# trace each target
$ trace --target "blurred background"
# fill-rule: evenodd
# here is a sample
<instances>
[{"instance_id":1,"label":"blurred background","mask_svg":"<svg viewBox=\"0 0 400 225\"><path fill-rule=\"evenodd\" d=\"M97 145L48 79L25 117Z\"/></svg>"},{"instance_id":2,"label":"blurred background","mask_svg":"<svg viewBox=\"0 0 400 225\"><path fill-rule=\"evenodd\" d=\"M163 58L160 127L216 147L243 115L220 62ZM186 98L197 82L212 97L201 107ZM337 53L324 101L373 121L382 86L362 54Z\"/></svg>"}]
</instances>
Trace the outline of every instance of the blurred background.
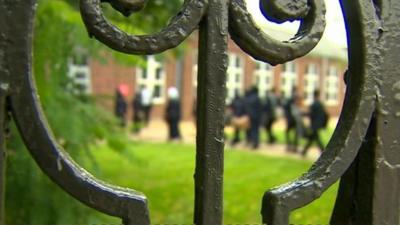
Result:
<instances>
[{"instance_id":1,"label":"blurred background","mask_svg":"<svg viewBox=\"0 0 400 225\"><path fill-rule=\"evenodd\" d=\"M193 224L194 186L193 178L195 159L198 36L196 31L178 48L156 56L130 56L114 52L88 36L80 16L77 0L38 0L34 44L34 74L43 108L52 129L60 145L83 167L98 178L112 184L131 188L144 193L148 197L152 224ZM343 18L338 1L327 1L327 28L318 46L306 56L281 65L273 66L255 60L242 51L233 41L229 40L225 129L226 148L224 188L224 224L261 224L261 200L265 190L290 181L306 172L327 144L334 129L342 107L345 90L343 79L347 66L347 45ZM14 125L8 143L6 205L7 224L20 225L51 225L122 224L119 220L94 211L74 200L55 185L41 172L25 148ZM151 0L143 11L126 18L117 13L107 3L103 6L106 16L114 24L131 34L144 34L156 32L164 27L172 16L180 11L182 0ZM328 224L337 189L336 184L319 200L304 208L292 213L291 224ZM247 5L259 27L267 34L279 40L287 40L295 35L300 23L296 22L279 25L268 22L261 13L257 1L248 0Z\"/></svg>"}]
</instances>

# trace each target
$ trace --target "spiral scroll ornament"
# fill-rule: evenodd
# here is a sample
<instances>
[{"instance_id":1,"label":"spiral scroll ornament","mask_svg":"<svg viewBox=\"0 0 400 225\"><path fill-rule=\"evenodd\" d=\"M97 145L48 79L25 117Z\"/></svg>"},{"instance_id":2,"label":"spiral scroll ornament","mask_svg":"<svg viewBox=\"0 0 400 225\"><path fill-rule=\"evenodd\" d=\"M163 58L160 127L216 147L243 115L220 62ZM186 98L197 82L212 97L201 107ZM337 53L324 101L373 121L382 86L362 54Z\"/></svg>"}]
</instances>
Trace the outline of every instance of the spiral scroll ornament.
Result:
<instances>
[{"instance_id":1,"label":"spiral scroll ornament","mask_svg":"<svg viewBox=\"0 0 400 225\"><path fill-rule=\"evenodd\" d=\"M294 1L288 0L260 0L260 7L265 17L271 21L279 23L296 20L301 20L301 25L296 35L290 40L282 42L276 40L265 33L256 25L251 15L247 10L243 0L229 0L229 30L231 37L242 49L253 57L257 59L274 65L283 63L305 55L313 49L318 43L322 36L325 25L325 8L324 1L320 0L298 0ZM103 43L117 51L130 54L155 54L177 46L195 30L206 12L208 5L208 0L186 0L184 6L180 13L173 19L169 25L158 33L151 35L131 35L124 32L111 24L105 19L100 7L100 2L108 2L117 10L126 16L144 7L146 1L142 0L81 0L81 10L83 19L90 34Z\"/></svg>"},{"instance_id":2,"label":"spiral scroll ornament","mask_svg":"<svg viewBox=\"0 0 400 225\"><path fill-rule=\"evenodd\" d=\"M229 28L232 39L246 52L258 60L266 62L272 65L281 64L305 55L313 49L318 43L322 37L325 26L325 6L323 0L301 0L297 1L285 0L260 0L260 7L265 17L272 21L281 23L287 21L300 20L301 24L297 33L291 40L285 41L280 41L276 40L265 33L256 25L250 13L247 10L244 0L231 0L230 5L230 21Z\"/></svg>"},{"instance_id":3,"label":"spiral scroll ornament","mask_svg":"<svg viewBox=\"0 0 400 225\"><path fill-rule=\"evenodd\" d=\"M93 36L104 44L117 51L129 54L140 54L140 55L160 53L168 49L175 48L183 41L197 28L207 9L208 0L191 0L185 1L183 8L171 21L168 26L157 33L152 35L130 35L111 24L106 20L102 12L100 5L102 1L98 0L81 0L81 14L90 35ZM145 0L102 0L110 3L115 8L127 17L131 13L140 9L145 5Z\"/></svg>"},{"instance_id":4,"label":"spiral scroll ornament","mask_svg":"<svg viewBox=\"0 0 400 225\"><path fill-rule=\"evenodd\" d=\"M134 12L141 11L139 10L143 9L147 2L147 0L101 0L101 2L106 2L110 3L113 8L121 13L126 16L128 16L132 14Z\"/></svg>"}]
</instances>

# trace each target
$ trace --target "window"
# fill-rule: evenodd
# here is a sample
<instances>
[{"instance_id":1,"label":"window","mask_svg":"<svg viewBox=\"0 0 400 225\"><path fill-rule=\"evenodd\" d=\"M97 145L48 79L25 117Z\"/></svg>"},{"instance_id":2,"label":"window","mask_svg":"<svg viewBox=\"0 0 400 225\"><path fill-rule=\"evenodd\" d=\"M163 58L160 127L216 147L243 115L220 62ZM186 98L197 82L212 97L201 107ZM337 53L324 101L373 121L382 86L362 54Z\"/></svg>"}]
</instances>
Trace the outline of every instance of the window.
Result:
<instances>
[{"instance_id":1,"label":"window","mask_svg":"<svg viewBox=\"0 0 400 225\"><path fill-rule=\"evenodd\" d=\"M192 86L193 96L197 96L198 77L198 53L196 50L193 54L193 58L192 73Z\"/></svg>"},{"instance_id":2,"label":"window","mask_svg":"<svg viewBox=\"0 0 400 225\"><path fill-rule=\"evenodd\" d=\"M227 89L227 97L226 101L229 102L233 99L236 94L243 94L243 90L244 68L244 58L236 54L230 53L228 58L229 62L227 70L227 81L226 85ZM198 69L197 60L195 60L193 64L193 70L192 78L193 76L192 84L193 82L194 91L196 91L197 87L197 83ZM193 58L197 59L197 52Z\"/></svg>"},{"instance_id":3,"label":"window","mask_svg":"<svg viewBox=\"0 0 400 225\"><path fill-rule=\"evenodd\" d=\"M229 60L228 68L227 73L227 85L226 83L227 91L227 102L229 102L234 98L237 93L240 94L244 93L243 92L244 68L244 59L240 55L232 53L230 53L228 58Z\"/></svg>"},{"instance_id":4,"label":"window","mask_svg":"<svg viewBox=\"0 0 400 225\"><path fill-rule=\"evenodd\" d=\"M256 85L258 86L259 92L260 97L265 97L265 95L267 91L272 89L273 87L273 67L270 65L266 63L258 61L255 61L256 69L254 73L254 80Z\"/></svg>"},{"instance_id":5,"label":"window","mask_svg":"<svg viewBox=\"0 0 400 225\"><path fill-rule=\"evenodd\" d=\"M330 66L328 70L328 73L325 79L325 85L324 83L325 89L325 101L327 105L333 106L338 104L339 83L339 79L338 72L337 68L334 66Z\"/></svg>"},{"instance_id":6,"label":"window","mask_svg":"<svg viewBox=\"0 0 400 225\"><path fill-rule=\"evenodd\" d=\"M86 79L86 75L87 77L86 73L82 72L84 71L80 71L76 73L75 76L76 79L82 79L80 80L85 79Z\"/></svg>"},{"instance_id":7,"label":"window","mask_svg":"<svg viewBox=\"0 0 400 225\"><path fill-rule=\"evenodd\" d=\"M307 64L304 85L305 94L306 98L305 99L305 103L306 105L310 105L313 101L314 100L313 98L315 90L317 90L319 86L319 79L317 65L313 63Z\"/></svg>"},{"instance_id":8,"label":"window","mask_svg":"<svg viewBox=\"0 0 400 225\"><path fill-rule=\"evenodd\" d=\"M152 100L154 104L162 104L165 100L165 74L164 65L160 62L155 59L154 56L148 56L147 59L146 68L137 68L137 74L141 74L137 78L137 84L141 89L145 88L149 89L153 96Z\"/></svg>"},{"instance_id":9,"label":"window","mask_svg":"<svg viewBox=\"0 0 400 225\"><path fill-rule=\"evenodd\" d=\"M154 92L153 90L154 96L152 97L157 98L161 98L162 96L161 89L161 85L155 85L154 88Z\"/></svg>"},{"instance_id":10,"label":"window","mask_svg":"<svg viewBox=\"0 0 400 225\"><path fill-rule=\"evenodd\" d=\"M328 75L331 76L336 76L338 74L337 69L335 66L330 66L329 68Z\"/></svg>"},{"instance_id":11,"label":"window","mask_svg":"<svg viewBox=\"0 0 400 225\"><path fill-rule=\"evenodd\" d=\"M77 83L76 88L80 93L85 93L87 88L87 86L82 84L78 84Z\"/></svg>"},{"instance_id":12,"label":"window","mask_svg":"<svg viewBox=\"0 0 400 225\"><path fill-rule=\"evenodd\" d=\"M143 70L141 70L141 75L142 79L147 79L147 70L145 69Z\"/></svg>"},{"instance_id":13,"label":"window","mask_svg":"<svg viewBox=\"0 0 400 225\"><path fill-rule=\"evenodd\" d=\"M295 62L291 61L293 62L287 62L287 63L283 65L283 72L281 75L282 83L281 87L284 97L288 98L292 96L293 88L297 86L297 68Z\"/></svg>"},{"instance_id":14,"label":"window","mask_svg":"<svg viewBox=\"0 0 400 225\"><path fill-rule=\"evenodd\" d=\"M315 75L319 74L318 73L316 64L312 63L308 64L307 67L306 74Z\"/></svg>"},{"instance_id":15,"label":"window","mask_svg":"<svg viewBox=\"0 0 400 225\"><path fill-rule=\"evenodd\" d=\"M241 74L240 73L236 73L235 80L236 84L237 83L241 81Z\"/></svg>"},{"instance_id":16,"label":"window","mask_svg":"<svg viewBox=\"0 0 400 225\"><path fill-rule=\"evenodd\" d=\"M68 74L67 74L70 79L70 82L67 88L72 92L72 93L81 95L82 94L90 94L92 90L91 77L91 73L90 68L88 63L88 59L87 55L83 54L76 54L76 55L72 57L69 61L68 70Z\"/></svg>"},{"instance_id":17,"label":"window","mask_svg":"<svg viewBox=\"0 0 400 225\"><path fill-rule=\"evenodd\" d=\"M86 54L82 53L80 54L75 54L72 58L72 63L73 65L82 66L88 65L88 56Z\"/></svg>"},{"instance_id":18,"label":"window","mask_svg":"<svg viewBox=\"0 0 400 225\"><path fill-rule=\"evenodd\" d=\"M161 68L157 68L156 71L156 75L155 76L156 80L158 80L162 79L163 71L163 69Z\"/></svg>"},{"instance_id":19,"label":"window","mask_svg":"<svg viewBox=\"0 0 400 225\"><path fill-rule=\"evenodd\" d=\"M235 67L237 68L241 68L242 66L242 59L240 57L236 56L235 59Z\"/></svg>"},{"instance_id":20,"label":"window","mask_svg":"<svg viewBox=\"0 0 400 225\"><path fill-rule=\"evenodd\" d=\"M283 72L288 73L296 73L296 65L292 60L291 62L287 62L287 63L283 65Z\"/></svg>"}]
</instances>

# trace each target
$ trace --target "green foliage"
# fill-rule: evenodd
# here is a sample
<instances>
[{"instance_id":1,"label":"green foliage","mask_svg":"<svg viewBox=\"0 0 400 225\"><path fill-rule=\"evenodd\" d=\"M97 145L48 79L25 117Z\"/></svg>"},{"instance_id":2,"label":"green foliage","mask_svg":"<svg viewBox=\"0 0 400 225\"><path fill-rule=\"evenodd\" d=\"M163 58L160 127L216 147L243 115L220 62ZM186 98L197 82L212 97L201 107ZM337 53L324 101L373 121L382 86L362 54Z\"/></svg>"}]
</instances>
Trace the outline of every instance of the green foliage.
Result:
<instances>
[{"instance_id":1,"label":"green foliage","mask_svg":"<svg viewBox=\"0 0 400 225\"><path fill-rule=\"evenodd\" d=\"M63 1L57 0L42 0L39 5L34 42L34 71L36 82L46 115L56 136L64 147L70 152L75 151L80 152L94 142L105 138L116 130L115 122L111 115L98 109L90 98L80 99L66 91L68 64L69 59L74 53L75 46L89 46L89 48L96 49L89 40L84 29L78 12Z\"/></svg>"},{"instance_id":2,"label":"green foliage","mask_svg":"<svg viewBox=\"0 0 400 225\"><path fill-rule=\"evenodd\" d=\"M68 61L78 49L85 49L90 56L99 60L103 60L104 52L108 52L120 63L132 65L143 62L142 58L115 53L97 41L89 39L80 16L77 6L78 1L66 0L38 0L38 6L35 26L34 47L34 69L35 79L44 111L57 140L76 161L96 172L99 164L93 156L97 150L87 151L100 143L120 156L125 155L130 143L124 133L118 128L117 123L113 116L97 108L91 98L80 98L69 93L66 89L66 85L69 81L67 77ZM11 137L8 143L6 206L7 224L20 225L82 225L102 221L100 214L88 213L93 211L74 200L46 177L40 170L28 153L19 137L15 127L13 127ZM106 14L116 25L133 33L153 32L164 26L168 17L174 14L181 0L171 1L152 1L145 10L152 10L152 14L146 14L146 21L138 14L129 19L120 16L105 5ZM95 215L92 219L91 215Z\"/></svg>"},{"instance_id":3,"label":"green foliage","mask_svg":"<svg viewBox=\"0 0 400 225\"><path fill-rule=\"evenodd\" d=\"M125 17L115 10L109 5L107 4L103 7L106 17L111 20L114 25L123 30L129 33L134 34L152 34L158 32L163 28L166 27L172 17L178 14L179 10L182 8L183 0L150 0L142 11L133 14L129 17ZM177 57L181 56L186 46L183 44L170 51L172 54ZM122 62L127 62L127 56L123 54L119 53L114 53L113 56ZM162 57L165 55L163 54L157 55Z\"/></svg>"},{"instance_id":4,"label":"green foliage","mask_svg":"<svg viewBox=\"0 0 400 225\"><path fill-rule=\"evenodd\" d=\"M93 145L99 142L109 143L109 148L123 153L128 144L128 139L118 127L115 119L110 114L98 109L90 98L80 99L66 91L68 63L69 58L73 55L76 48L83 46L94 56L106 48L94 41L89 39L82 22L78 11L64 1L58 0L40 0L36 18L34 44L34 69L35 79L46 116L59 143L79 162L85 161L90 162L92 168L96 168L96 162L88 149ZM7 224L20 225L54 225L87 224L88 217L86 216L87 208L74 200L48 179L38 168L26 151L14 128L8 144L8 156L6 203ZM130 59L124 62L137 62Z\"/></svg>"}]
</instances>

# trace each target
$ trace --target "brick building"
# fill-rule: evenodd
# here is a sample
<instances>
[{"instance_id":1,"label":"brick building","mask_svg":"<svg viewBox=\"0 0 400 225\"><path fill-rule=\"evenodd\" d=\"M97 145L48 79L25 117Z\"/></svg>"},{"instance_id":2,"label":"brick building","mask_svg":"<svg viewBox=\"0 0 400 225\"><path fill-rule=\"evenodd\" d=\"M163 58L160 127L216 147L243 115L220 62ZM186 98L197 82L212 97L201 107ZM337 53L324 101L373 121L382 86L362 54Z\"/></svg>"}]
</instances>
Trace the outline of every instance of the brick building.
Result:
<instances>
[{"instance_id":1,"label":"brick building","mask_svg":"<svg viewBox=\"0 0 400 225\"><path fill-rule=\"evenodd\" d=\"M304 97L304 108L312 102L312 94L316 89L320 89L323 101L332 116L337 116L340 111L344 96L344 85L342 76L347 66L347 61L346 49L323 39L319 45L308 55L291 62L273 67L267 64L255 60L242 51L233 41L229 40L229 64L227 74L227 103L231 100L236 92L243 94L247 88L257 84L262 98L266 91L274 87L286 97L290 97L293 86L297 87L298 94ZM77 65L71 64L71 69L69 74L76 82L80 84L85 92L94 96L102 106L108 109L112 109L115 91L119 84L127 84L130 88L130 103L134 94L141 87L148 87L153 93L153 105L152 118L162 118L166 100L166 94L168 87L175 86L180 90L184 120L192 118L194 100L196 96L197 78L197 37L195 33L187 41L187 48L181 58L168 57L169 53L161 62L152 56L147 57L147 68L121 66L110 58L105 64L94 60L88 60L87 65Z\"/></svg>"}]
</instances>

